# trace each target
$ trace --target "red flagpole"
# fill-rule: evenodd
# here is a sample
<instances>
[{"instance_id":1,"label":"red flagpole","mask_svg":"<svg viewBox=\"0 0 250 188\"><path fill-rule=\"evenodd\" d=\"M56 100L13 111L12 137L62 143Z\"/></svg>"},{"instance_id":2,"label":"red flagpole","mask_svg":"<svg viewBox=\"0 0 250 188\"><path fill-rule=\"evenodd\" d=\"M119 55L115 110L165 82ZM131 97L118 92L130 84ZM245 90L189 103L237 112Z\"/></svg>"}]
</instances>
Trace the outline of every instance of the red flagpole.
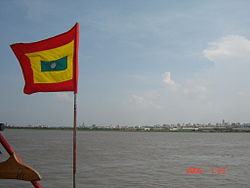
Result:
<instances>
[{"instance_id":1,"label":"red flagpole","mask_svg":"<svg viewBox=\"0 0 250 188\"><path fill-rule=\"evenodd\" d=\"M0 134L0 142L8 153L10 155L11 155L15 152L14 151L10 145L8 144L7 140L3 137L1 133Z\"/></svg>"},{"instance_id":2,"label":"red flagpole","mask_svg":"<svg viewBox=\"0 0 250 188\"><path fill-rule=\"evenodd\" d=\"M75 86L74 95L74 122L73 139L73 188L76 188L76 154L76 146L77 142L76 138L77 126L77 94L78 86L77 88L78 80L78 56L79 38L79 23L76 24L75 40L76 44L75 45L74 56L75 60L74 73L75 78L74 81Z\"/></svg>"},{"instance_id":3,"label":"red flagpole","mask_svg":"<svg viewBox=\"0 0 250 188\"><path fill-rule=\"evenodd\" d=\"M38 181L31 181L32 185L36 188L42 188L42 187L39 183Z\"/></svg>"},{"instance_id":4,"label":"red flagpole","mask_svg":"<svg viewBox=\"0 0 250 188\"><path fill-rule=\"evenodd\" d=\"M76 176L75 178L76 174L76 139L77 123L77 105L76 101L77 99L77 95L78 94L74 93L74 122L73 137L73 188L76 188Z\"/></svg>"}]
</instances>

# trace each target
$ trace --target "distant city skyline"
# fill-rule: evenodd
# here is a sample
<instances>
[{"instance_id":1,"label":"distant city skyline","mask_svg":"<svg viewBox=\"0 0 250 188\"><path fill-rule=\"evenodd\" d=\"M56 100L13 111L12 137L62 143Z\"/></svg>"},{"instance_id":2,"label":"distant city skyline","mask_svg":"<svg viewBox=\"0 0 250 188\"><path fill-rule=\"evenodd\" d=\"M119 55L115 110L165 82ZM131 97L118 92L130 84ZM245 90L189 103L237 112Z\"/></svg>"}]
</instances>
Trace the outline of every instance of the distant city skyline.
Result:
<instances>
[{"instance_id":1,"label":"distant city skyline","mask_svg":"<svg viewBox=\"0 0 250 188\"><path fill-rule=\"evenodd\" d=\"M33 42L54 36L69 30L76 22L80 22L79 75L78 112L78 123L113 125L146 125L170 123L196 122L201 123L214 123L223 121L245 123L250 122L249 110L250 102L250 11L250 1L223 0L219 1L199 1L195 0L183 1L157 0L153 1L133 0L122 1L116 0L99 1L77 0L73 3L65 0L58 1L40 0L33 1L25 0L0 1L1 48L0 91L0 122L6 122L16 125L36 125L43 124L53 126L58 125L62 126L71 125L73 120L73 94L68 92L54 93L39 93L28 96L22 93L24 83L20 66L8 45L21 42Z\"/></svg>"},{"instance_id":2,"label":"distant city skyline","mask_svg":"<svg viewBox=\"0 0 250 188\"><path fill-rule=\"evenodd\" d=\"M185 123L179 124L181 123L173 124L165 124L159 125L161 124L143 126L139 125L105 125L95 125L97 124L87 125L83 124L78 126L78 130L91 131L137 131L141 132L139 131L168 132L194 132L192 131L199 132L250 132L250 123L231 123L225 122L224 120L220 123L213 124L209 123L207 124L189 123ZM59 126L37 125L23 125L25 126L6 125L6 128L11 129L49 129L56 130L54 129L61 130L71 130L74 128L71 126Z\"/></svg>"}]
</instances>

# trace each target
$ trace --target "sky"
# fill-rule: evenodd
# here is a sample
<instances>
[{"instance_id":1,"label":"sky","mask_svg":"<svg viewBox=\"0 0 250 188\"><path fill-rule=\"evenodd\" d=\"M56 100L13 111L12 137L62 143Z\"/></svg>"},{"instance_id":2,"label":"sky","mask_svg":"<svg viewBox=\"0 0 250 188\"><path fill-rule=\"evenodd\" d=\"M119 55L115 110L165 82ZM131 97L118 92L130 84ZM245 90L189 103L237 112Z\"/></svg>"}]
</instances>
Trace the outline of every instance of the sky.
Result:
<instances>
[{"instance_id":1,"label":"sky","mask_svg":"<svg viewBox=\"0 0 250 188\"><path fill-rule=\"evenodd\" d=\"M183 123L214 123L224 121L229 122L250 122L249 110L250 102L250 1L246 0L135 0L77 0L73 1L59 0L1 0L0 5L0 53L1 57L0 80L0 121L17 126L28 125L71 126L73 119L73 92L38 93L26 96L23 92L24 80L20 66L9 45L20 42L34 42L54 36L69 30L76 22L80 22L79 75L79 91L77 96L78 112L77 124L93 125L117 125L126 126Z\"/></svg>"}]
</instances>

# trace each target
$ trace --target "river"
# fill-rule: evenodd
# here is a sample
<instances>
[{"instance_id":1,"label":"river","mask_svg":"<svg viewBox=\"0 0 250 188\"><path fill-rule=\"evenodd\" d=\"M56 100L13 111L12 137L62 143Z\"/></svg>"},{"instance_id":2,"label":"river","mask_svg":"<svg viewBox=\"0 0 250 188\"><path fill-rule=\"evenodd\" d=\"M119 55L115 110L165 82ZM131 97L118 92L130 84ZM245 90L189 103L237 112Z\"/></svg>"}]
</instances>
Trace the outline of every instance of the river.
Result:
<instances>
[{"instance_id":1,"label":"river","mask_svg":"<svg viewBox=\"0 0 250 188\"><path fill-rule=\"evenodd\" d=\"M76 188L184 188L250 188L250 133L190 133L158 132L136 132L94 131L78 131L77 136L77 165ZM7 129L2 133L25 163L33 167L41 174L43 178L40 182L44 188L72 188L72 132L61 130L26 130L22 129L18 130ZM28 182L13 180L0 180L0 188L30 188L34 187ZM8 156L5 151L0 157L0 161L6 160Z\"/></svg>"}]
</instances>

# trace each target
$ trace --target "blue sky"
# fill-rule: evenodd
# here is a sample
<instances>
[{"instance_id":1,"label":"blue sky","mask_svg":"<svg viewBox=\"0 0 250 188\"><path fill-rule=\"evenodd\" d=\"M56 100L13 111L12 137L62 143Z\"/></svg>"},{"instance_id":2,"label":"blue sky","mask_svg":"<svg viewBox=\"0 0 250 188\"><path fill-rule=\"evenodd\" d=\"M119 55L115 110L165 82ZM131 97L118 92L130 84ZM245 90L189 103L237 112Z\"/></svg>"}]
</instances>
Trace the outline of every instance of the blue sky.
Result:
<instances>
[{"instance_id":1,"label":"blue sky","mask_svg":"<svg viewBox=\"0 0 250 188\"><path fill-rule=\"evenodd\" d=\"M2 0L0 4L0 39L1 43L0 50L1 57L0 82L1 89L0 94L0 121L18 125L37 125L44 124L52 126L71 125L73 116L72 109L72 93L39 93L28 96L22 93L24 82L19 64L8 45L13 43L38 41L64 32L70 29L76 22L80 22L79 75L78 116L79 125L83 122L87 125L147 125L167 123L181 123L186 122L199 123L220 122L224 119L229 122L250 122L249 114L250 96L249 72L250 64L250 2L242 0L236 1L232 0L187 0L172 1L168 0L108 0L104 1L90 0L75 1L57 0Z\"/></svg>"}]
</instances>

